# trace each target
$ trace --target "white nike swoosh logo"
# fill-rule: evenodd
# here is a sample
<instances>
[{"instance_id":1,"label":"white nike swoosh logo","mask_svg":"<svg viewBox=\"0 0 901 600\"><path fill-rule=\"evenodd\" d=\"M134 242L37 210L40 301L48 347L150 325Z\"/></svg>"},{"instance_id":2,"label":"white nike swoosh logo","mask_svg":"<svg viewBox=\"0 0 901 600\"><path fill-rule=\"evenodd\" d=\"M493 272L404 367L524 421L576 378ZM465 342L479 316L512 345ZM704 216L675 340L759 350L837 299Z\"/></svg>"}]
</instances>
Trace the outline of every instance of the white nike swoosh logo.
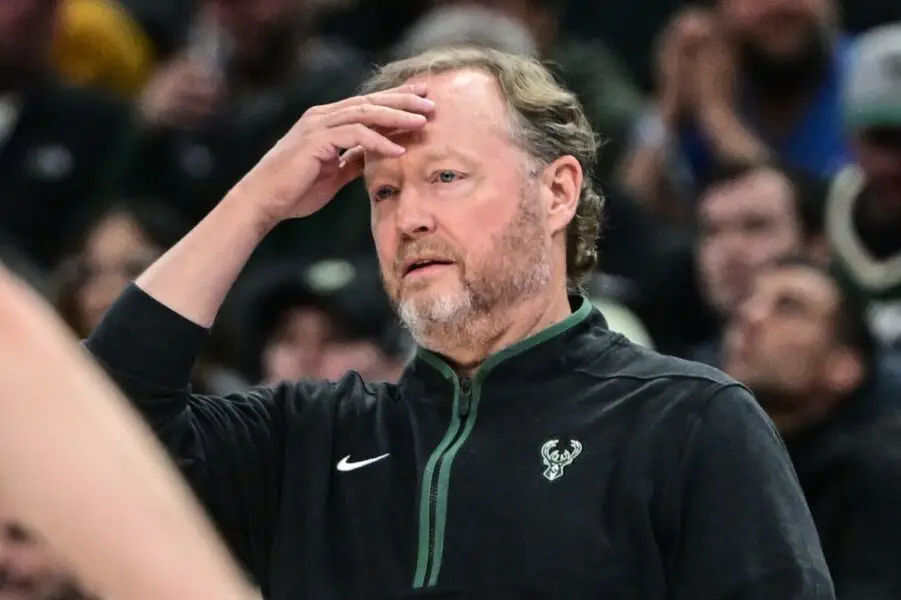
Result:
<instances>
[{"instance_id":1,"label":"white nike swoosh logo","mask_svg":"<svg viewBox=\"0 0 901 600\"><path fill-rule=\"evenodd\" d=\"M341 460L337 465L338 471L346 472L355 470L369 465L385 458L389 456L389 452L380 456L356 462L350 462L350 455L348 455Z\"/></svg>"}]
</instances>

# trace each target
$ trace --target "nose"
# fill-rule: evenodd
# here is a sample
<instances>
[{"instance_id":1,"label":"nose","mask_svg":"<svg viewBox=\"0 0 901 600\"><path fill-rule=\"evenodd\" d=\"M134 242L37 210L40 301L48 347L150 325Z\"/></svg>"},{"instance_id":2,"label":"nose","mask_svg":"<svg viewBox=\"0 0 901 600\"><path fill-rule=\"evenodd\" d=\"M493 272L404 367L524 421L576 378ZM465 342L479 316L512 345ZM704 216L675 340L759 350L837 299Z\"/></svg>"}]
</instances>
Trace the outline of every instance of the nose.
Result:
<instances>
[{"instance_id":1,"label":"nose","mask_svg":"<svg viewBox=\"0 0 901 600\"><path fill-rule=\"evenodd\" d=\"M436 225L434 217L423 198L414 191L405 190L399 195L397 208L395 213L396 227L403 236L415 239L433 233Z\"/></svg>"}]
</instances>

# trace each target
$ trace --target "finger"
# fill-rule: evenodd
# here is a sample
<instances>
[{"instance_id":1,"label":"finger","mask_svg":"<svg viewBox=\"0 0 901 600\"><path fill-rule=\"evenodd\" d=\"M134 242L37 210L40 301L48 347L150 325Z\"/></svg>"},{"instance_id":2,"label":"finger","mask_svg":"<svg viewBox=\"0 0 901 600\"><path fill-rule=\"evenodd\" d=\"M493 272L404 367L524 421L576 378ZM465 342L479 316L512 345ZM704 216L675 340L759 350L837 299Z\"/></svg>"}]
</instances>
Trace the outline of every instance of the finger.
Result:
<instances>
[{"instance_id":1,"label":"finger","mask_svg":"<svg viewBox=\"0 0 901 600\"><path fill-rule=\"evenodd\" d=\"M419 129L427 123L427 117L421 114L373 104L361 104L356 106L346 107L328 115L323 116L322 124L329 128L355 123L359 123L368 127L389 130L410 130Z\"/></svg>"},{"instance_id":2,"label":"finger","mask_svg":"<svg viewBox=\"0 0 901 600\"><path fill-rule=\"evenodd\" d=\"M355 147L343 155L339 165L339 169L337 177L338 185L342 188L362 175L364 171L364 160L365 150L361 147Z\"/></svg>"},{"instance_id":3,"label":"finger","mask_svg":"<svg viewBox=\"0 0 901 600\"><path fill-rule=\"evenodd\" d=\"M359 146L355 146L342 154L339 163L339 168L343 168L347 165L354 163L357 163L362 169L365 152L363 147Z\"/></svg>"},{"instance_id":4,"label":"finger","mask_svg":"<svg viewBox=\"0 0 901 600\"><path fill-rule=\"evenodd\" d=\"M329 130L329 141L334 147L344 149L353 149L358 146L365 152L370 152L384 156L391 157L399 156L405 153L405 148L397 144L370 128L360 123L354 123L340 126Z\"/></svg>"},{"instance_id":5,"label":"finger","mask_svg":"<svg viewBox=\"0 0 901 600\"><path fill-rule=\"evenodd\" d=\"M331 113L349 106L355 106L360 104L379 103L385 104L383 98L389 98L401 95L418 97L421 99L425 96L427 89L426 84L416 84L412 85L404 85L367 95L356 96L333 103L314 107L306 112L313 115Z\"/></svg>"}]
</instances>

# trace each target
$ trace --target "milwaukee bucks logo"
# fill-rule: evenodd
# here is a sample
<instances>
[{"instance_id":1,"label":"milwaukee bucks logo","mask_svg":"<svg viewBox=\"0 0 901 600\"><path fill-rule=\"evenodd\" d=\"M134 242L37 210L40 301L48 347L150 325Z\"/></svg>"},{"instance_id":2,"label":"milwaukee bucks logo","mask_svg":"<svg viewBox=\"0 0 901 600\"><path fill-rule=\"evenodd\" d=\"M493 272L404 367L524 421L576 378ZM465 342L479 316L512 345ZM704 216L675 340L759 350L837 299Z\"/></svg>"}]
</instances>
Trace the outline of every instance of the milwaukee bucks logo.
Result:
<instances>
[{"instance_id":1,"label":"milwaukee bucks logo","mask_svg":"<svg viewBox=\"0 0 901 600\"><path fill-rule=\"evenodd\" d=\"M541 455L546 468L543 473L544 477L550 481L554 481L563 476L565 467L569 465L578 457L582 450L582 444L577 440L571 440L568 448L562 448L558 439L551 439L544 443L541 449Z\"/></svg>"}]
</instances>

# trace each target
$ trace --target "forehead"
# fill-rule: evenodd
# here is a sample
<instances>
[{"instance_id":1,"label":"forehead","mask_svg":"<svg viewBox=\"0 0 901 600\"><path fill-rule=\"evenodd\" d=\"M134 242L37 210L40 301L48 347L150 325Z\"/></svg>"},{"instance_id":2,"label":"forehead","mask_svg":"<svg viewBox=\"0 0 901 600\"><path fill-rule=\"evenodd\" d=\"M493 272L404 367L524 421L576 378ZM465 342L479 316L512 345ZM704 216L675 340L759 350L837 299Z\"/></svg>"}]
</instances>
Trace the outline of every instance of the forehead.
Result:
<instances>
[{"instance_id":1,"label":"forehead","mask_svg":"<svg viewBox=\"0 0 901 600\"><path fill-rule=\"evenodd\" d=\"M482 70L468 68L444 73L420 75L404 82L408 84L424 83L428 86L427 97L435 103L435 112L421 132L391 136L394 140L406 147L408 151L406 157L412 158L435 153L464 155L476 160L491 155L493 163L518 150L511 140L509 128L509 112L498 82L491 74ZM399 159L385 159L373 156L366 156L367 176L380 166L396 163Z\"/></svg>"},{"instance_id":2,"label":"forehead","mask_svg":"<svg viewBox=\"0 0 901 600\"><path fill-rule=\"evenodd\" d=\"M801 266L777 267L765 270L758 275L756 282L756 290L769 295L789 297L808 308L810 312L814 312L822 314L831 314L838 306L840 299L840 293L835 283L827 276L813 269Z\"/></svg>"},{"instance_id":3,"label":"forehead","mask_svg":"<svg viewBox=\"0 0 901 600\"><path fill-rule=\"evenodd\" d=\"M701 215L709 219L724 218L740 216L761 216L776 217L791 213L792 191L786 179L776 172L764 170L747 174L737 179L713 186L702 195L700 206Z\"/></svg>"}]
</instances>

